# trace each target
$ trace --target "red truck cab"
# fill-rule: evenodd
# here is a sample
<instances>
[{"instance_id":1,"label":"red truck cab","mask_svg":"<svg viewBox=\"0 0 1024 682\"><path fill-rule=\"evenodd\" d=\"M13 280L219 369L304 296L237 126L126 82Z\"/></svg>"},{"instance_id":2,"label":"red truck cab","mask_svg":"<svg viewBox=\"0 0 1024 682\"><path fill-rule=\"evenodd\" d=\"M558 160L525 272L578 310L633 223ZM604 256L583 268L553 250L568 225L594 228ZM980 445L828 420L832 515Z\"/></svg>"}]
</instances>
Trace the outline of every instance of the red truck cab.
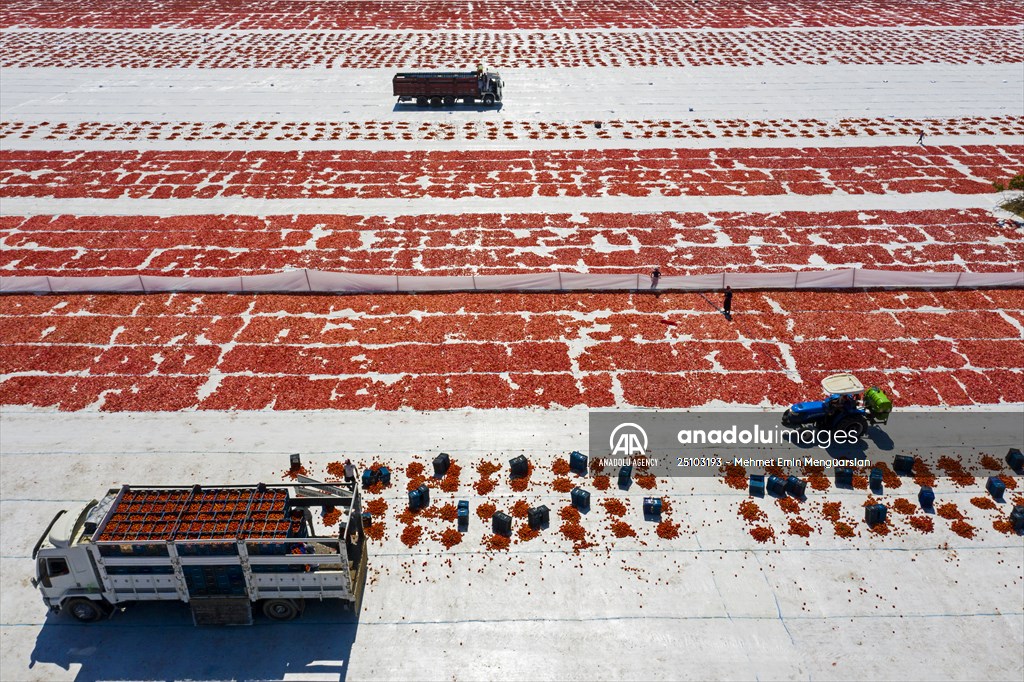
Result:
<instances>
[{"instance_id":1,"label":"red truck cab","mask_svg":"<svg viewBox=\"0 0 1024 682\"><path fill-rule=\"evenodd\" d=\"M489 71L470 72L439 72L397 73L393 79L393 94L398 97L399 102L413 101L419 106L451 106L459 102L471 104L481 101L488 106L502 101L503 81L498 73Z\"/></svg>"}]
</instances>

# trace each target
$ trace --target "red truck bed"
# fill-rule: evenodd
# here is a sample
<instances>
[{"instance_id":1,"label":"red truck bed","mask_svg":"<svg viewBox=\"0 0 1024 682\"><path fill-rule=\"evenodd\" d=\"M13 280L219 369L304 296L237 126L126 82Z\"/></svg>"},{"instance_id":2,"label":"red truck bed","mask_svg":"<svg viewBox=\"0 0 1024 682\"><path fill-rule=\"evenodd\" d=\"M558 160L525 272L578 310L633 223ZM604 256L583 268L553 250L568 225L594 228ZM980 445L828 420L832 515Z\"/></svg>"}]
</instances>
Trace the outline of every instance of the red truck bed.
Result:
<instances>
[{"instance_id":1,"label":"red truck bed","mask_svg":"<svg viewBox=\"0 0 1024 682\"><path fill-rule=\"evenodd\" d=\"M474 97L479 96L478 80L476 74L472 72L431 72L427 73L399 73L393 77L393 95L401 97L430 97L434 96L465 97Z\"/></svg>"}]
</instances>

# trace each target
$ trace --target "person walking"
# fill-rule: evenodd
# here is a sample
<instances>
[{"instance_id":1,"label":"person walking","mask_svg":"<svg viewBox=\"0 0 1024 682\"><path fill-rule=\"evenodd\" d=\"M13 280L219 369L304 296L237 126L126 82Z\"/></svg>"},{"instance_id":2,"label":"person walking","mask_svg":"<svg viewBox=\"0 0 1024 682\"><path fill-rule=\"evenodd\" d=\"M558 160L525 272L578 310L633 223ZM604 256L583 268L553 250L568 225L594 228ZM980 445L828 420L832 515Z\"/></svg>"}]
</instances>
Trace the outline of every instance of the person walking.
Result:
<instances>
[{"instance_id":1,"label":"person walking","mask_svg":"<svg viewBox=\"0 0 1024 682\"><path fill-rule=\"evenodd\" d=\"M345 483L354 489L356 480L357 469L350 459L346 459L344 466L344 475Z\"/></svg>"},{"instance_id":2,"label":"person walking","mask_svg":"<svg viewBox=\"0 0 1024 682\"><path fill-rule=\"evenodd\" d=\"M925 134L923 130L920 130L917 142L918 145L924 146L923 141Z\"/></svg>"},{"instance_id":3,"label":"person walking","mask_svg":"<svg viewBox=\"0 0 1024 682\"><path fill-rule=\"evenodd\" d=\"M661 275L660 268L656 266L651 275L651 288L656 289L659 283Z\"/></svg>"},{"instance_id":4,"label":"person walking","mask_svg":"<svg viewBox=\"0 0 1024 682\"><path fill-rule=\"evenodd\" d=\"M723 311L727 319L731 319L731 309L733 293L730 286L726 286L724 295L723 304Z\"/></svg>"}]
</instances>

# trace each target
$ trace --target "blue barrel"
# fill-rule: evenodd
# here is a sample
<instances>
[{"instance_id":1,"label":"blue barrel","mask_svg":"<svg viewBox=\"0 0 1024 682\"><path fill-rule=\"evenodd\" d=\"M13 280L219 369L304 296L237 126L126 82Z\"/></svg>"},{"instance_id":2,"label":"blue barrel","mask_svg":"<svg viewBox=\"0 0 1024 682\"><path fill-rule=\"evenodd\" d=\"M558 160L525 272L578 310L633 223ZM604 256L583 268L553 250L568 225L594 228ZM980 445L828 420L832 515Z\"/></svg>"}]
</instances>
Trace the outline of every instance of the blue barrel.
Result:
<instances>
[{"instance_id":1,"label":"blue barrel","mask_svg":"<svg viewBox=\"0 0 1024 682\"><path fill-rule=\"evenodd\" d=\"M371 527L372 523L372 516L369 512L365 512L361 514L361 520L363 528Z\"/></svg>"},{"instance_id":2,"label":"blue barrel","mask_svg":"<svg viewBox=\"0 0 1024 682\"><path fill-rule=\"evenodd\" d=\"M643 498L643 515L655 517L662 515L662 498Z\"/></svg>"},{"instance_id":3,"label":"blue barrel","mask_svg":"<svg viewBox=\"0 0 1024 682\"><path fill-rule=\"evenodd\" d=\"M806 489L806 482L792 475L787 478L785 489L787 494L795 498L801 499L804 498Z\"/></svg>"},{"instance_id":4,"label":"blue barrel","mask_svg":"<svg viewBox=\"0 0 1024 682\"><path fill-rule=\"evenodd\" d=\"M933 489L928 486L922 486L919 492L918 497L919 503L922 509L930 509L934 506L935 496Z\"/></svg>"},{"instance_id":5,"label":"blue barrel","mask_svg":"<svg viewBox=\"0 0 1024 682\"><path fill-rule=\"evenodd\" d=\"M997 476L991 476L987 478L986 489L994 499L998 500L1002 499L1006 488L1005 483Z\"/></svg>"},{"instance_id":6,"label":"blue barrel","mask_svg":"<svg viewBox=\"0 0 1024 682\"><path fill-rule=\"evenodd\" d=\"M786 481L778 476L770 475L766 483L766 490L771 495L779 497L784 497L786 494Z\"/></svg>"},{"instance_id":7,"label":"blue barrel","mask_svg":"<svg viewBox=\"0 0 1024 682\"><path fill-rule=\"evenodd\" d=\"M1010 518L1011 524L1014 530L1019 533L1024 532L1024 505L1016 505L1012 511L1009 518Z\"/></svg>"},{"instance_id":8,"label":"blue barrel","mask_svg":"<svg viewBox=\"0 0 1024 682\"><path fill-rule=\"evenodd\" d=\"M853 469L846 467L838 467L835 471L835 485L838 487L852 488L853 480Z\"/></svg>"},{"instance_id":9,"label":"blue barrel","mask_svg":"<svg viewBox=\"0 0 1024 682\"><path fill-rule=\"evenodd\" d=\"M751 474L749 482L749 495L756 497L764 497L765 493L765 479L764 475Z\"/></svg>"},{"instance_id":10,"label":"blue barrel","mask_svg":"<svg viewBox=\"0 0 1024 682\"><path fill-rule=\"evenodd\" d=\"M621 466L618 476L618 484L619 488L626 489L630 487L632 480L632 465Z\"/></svg>"},{"instance_id":11,"label":"blue barrel","mask_svg":"<svg viewBox=\"0 0 1024 682\"><path fill-rule=\"evenodd\" d=\"M876 504L865 507L865 520L869 526L873 526L877 524L886 522L887 508L884 504Z\"/></svg>"},{"instance_id":12,"label":"blue barrel","mask_svg":"<svg viewBox=\"0 0 1024 682\"><path fill-rule=\"evenodd\" d=\"M897 475L906 476L912 476L913 474L914 457L905 455L898 455L894 457L893 466L893 470Z\"/></svg>"},{"instance_id":13,"label":"blue barrel","mask_svg":"<svg viewBox=\"0 0 1024 682\"><path fill-rule=\"evenodd\" d=\"M874 490L882 488L883 482L883 471L876 467L871 469L869 476L869 485L872 490Z\"/></svg>"},{"instance_id":14,"label":"blue barrel","mask_svg":"<svg viewBox=\"0 0 1024 682\"><path fill-rule=\"evenodd\" d=\"M468 500L460 500L457 504L457 517L459 521L468 521L469 517L469 504Z\"/></svg>"},{"instance_id":15,"label":"blue barrel","mask_svg":"<svg viewBox=\"0 0 1024 682\"><path fill-rule=\"evenodd\" d=\"M386 467L381 467L378 471L378 478L380 483L385 487L390 486L391 475L389 469Z\"/></svg>"},{"instance_id":16,"label":"blue barrel","mask_svg":"<svg viewBox=\"0 0 1024 682\"><path fill-rule=\"evenodd\" d=\"M1006 455L1006 461L1010 468L1016 472L1020 473L1023 468L1024 470L1024 454L1019 448L1011 448Z\"/></svg>"},{"instance_id":17,"label":"blue barrel","mask_svg":"<svg viewBox=\"0 0 1024 682\"><path fill-rule=\"evenodd\" d=\"M426 507L430 505L430 495L428 486L425 484L423 484L416 489L420 495L420 499L422 507Z\"/></svg>"},{"instance_id":18,"label":"blue barrel","mask_svg":"<svg viewBox=\"0 0 1024 682\"><path fill-rule=\"evenodd\" d=\"M580 510L584 510L589 509L590 503L590 493L587 491L579 487L574 487L571 492L571 501L574 507Z\"/></svg>"},{"instance_id":19,"label":"blue barrel","mask_svg":"<svg viewBox=\"0 0 1024 682\"><path fill-rule=\"evenodd\" d=\"M587 474L588 464L588 457L577 451L575 451L571 453L570 452L569 461L570 470L578 474L583 475Z\"/></svg>"},{"instance_id":20,"label":"blue barrel","mask_svg":"<svg viewBox=\"0 0 1024 682\"><path fill-rule=\"evenodd\" d=\"M409 508L414 511L419 510L423 505L420 491L420 487L408 492Z\"/></svg>"}]
</instances>

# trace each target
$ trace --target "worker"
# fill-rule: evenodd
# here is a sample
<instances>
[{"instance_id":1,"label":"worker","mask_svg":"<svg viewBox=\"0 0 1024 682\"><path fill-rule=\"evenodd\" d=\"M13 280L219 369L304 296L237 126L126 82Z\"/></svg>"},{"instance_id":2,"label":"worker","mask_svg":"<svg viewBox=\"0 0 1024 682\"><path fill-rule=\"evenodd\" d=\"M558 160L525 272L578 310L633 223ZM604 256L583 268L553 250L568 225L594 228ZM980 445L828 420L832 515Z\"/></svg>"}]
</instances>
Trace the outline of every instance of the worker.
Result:
<instances>
[{"instance_id":1,"label":"worker","mask_svg":"<svg viewBox=\"0 0 1024 682\"><path fill-rule=\"evenodd\" d=\"M346 459L344 466L344 475L345 483L354 489L356 481L357 469L350 459Z\"/></svg>"}]
</instances>

